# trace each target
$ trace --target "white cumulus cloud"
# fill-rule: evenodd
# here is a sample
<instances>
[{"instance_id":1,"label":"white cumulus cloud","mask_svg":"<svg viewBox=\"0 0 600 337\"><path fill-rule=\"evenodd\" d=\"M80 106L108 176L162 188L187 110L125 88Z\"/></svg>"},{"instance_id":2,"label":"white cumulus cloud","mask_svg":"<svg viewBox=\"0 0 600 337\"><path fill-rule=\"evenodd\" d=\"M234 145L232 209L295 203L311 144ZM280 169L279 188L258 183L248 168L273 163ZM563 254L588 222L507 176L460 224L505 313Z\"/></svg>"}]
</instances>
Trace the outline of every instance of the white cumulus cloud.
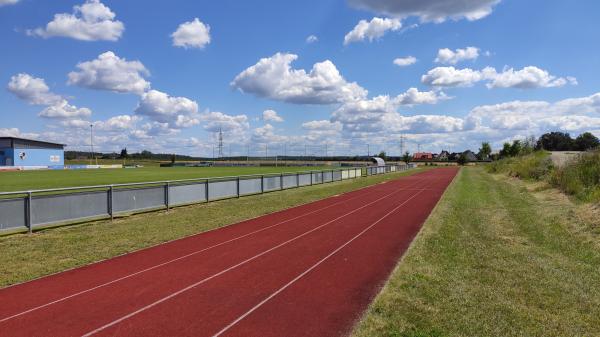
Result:
<instances>
[{"instance_id":1,"label":"white cumulus cloud","mask_svg":"<svg viewBox=\"0 0 600 337\"><path fill-rule=\"evenodd\" d=\"M30 35L39 36L44 38L53 37L67 37L79 40L90 41L102 40L113 41L117 41L121 36L124 30L124 25L121 21L115 20L116 14L98 0L88 0L82 5L74 5L72 14L66 13L56 14L53 20L47 24L45 28L38 28L26 31Z\"/></svg>"},{"instance_id":2,"label":"white cumulus cloud","mask_svg":"<svg viewBox=\"0 0 600 337\"><path fill-rule=\"evenodd\" d=\"M186 48L203 48L211 42L210 30L210 26L202 22L197 18L194 18L194 20L180 24L176 31L171 34L174 46Z\"/></svg>"},{"instance_id":3,"label":"white cumulus cloud","mask_svg":"<svg viewBox=\"0 0 600 337\"><path fill-rule=\"evenodd\" d=\"M68 74L68 84L100 90L107 90L122 93L132 93L141 94L150 88L150 83L144 77L149 76L149 72L140 61L129 61L116 55L113 51L109 51L99 55L95 60L83 62L77 64L78 71L73 71Z\"/></svg>"},{"instance_id":4,"label":"white cumulus cloud","mask_svg":"<svg viewBox=\"0 0 600 337\"><path fill-rule=\"evenodd\" d=\"M318 42L318 37L314 35L311 35L306 38L306 43L308 43L309 44Z\"/></svg>"},{"instance_id":5,"label":"white cumulus cloud","mask_svg":"<svg viewBox=\"0 0 600 337\"><path fill-rule=\"evenodd\" d=\"M207 131L212 132L216 132L221 131L236 135L236 137L243 137L243 134L248 130L249 126L248 117L245 115L230 115L220 112L213 111L201 115L200 118L203 124L203 128Z\"/></svg>"},{"instance_id":6,"label":"white cumulus cloud","mask_svg":"<svg viewBox=\"0 0 600 337\"><path fill-rule=\"evenodd\" d=\"M11 5L15 4L19 2L19 0L0 0L0 7L7 5Z\"/></svg>"},{"instance_id":7,"label":"white cumulus cloud","mask_svg":"<svg viewBox=\"0 0 600 337\"><path fill-rule=\"evenodd\" d=\"M21 133L19 129L17 128L0 128L0 137L21 137Z\"/></svg>"},{"instance_id":8,"label":"white cumulus cloud","mask_svg":"<svg viewBox=\"0 0 600 337\"><path fill-rule=\"evenodd\" d=\"M34 77L28 74L21 73L11 77L7 89L21 99L32 105L38 105L47 106L38 115L46 118L74 118L87 117L91 115L91 110L87 108L79 108L68 103L66 99L59 95L51 92L44 79Z\"/></svg>"},{"instance_id":9,"label":"white cumulus cloud","mask_svg":"<svg viewBox=\"0 0 600 337\"><path fill-rule=\"evenodd\" d=\"M515 70L512 68L506 68L501 72L497 72L493 67L487 67L480 71L468 68L460 69L451 66L449 67L437 67L428 71L428 73L422 76L421 82L430 86L443 87L469 87L480 81L487 81L486 87L491 88L519 88L524 89L539 88L560 87L568 84L577 85L577 80L572 77L559 77L552 75L547 71L534 66L527 66L520 70Z\"/></svg>"},{"instance_id":10,"label":"white cumulus cloud","mask_svg":"<svg viewBox=\"0 0 600 337\"><path fill-rule=\"evenodd\" d=\"M416 57L410 56L406 56L408 57L402 57L394 59L393 62L396 65L402 67L408 66L416 63L417 61Z\"/></svg>"},{"instance_id":11,"label":"white cumulus cloud","mask_svg":"<svg viewBox=\"0 0 600 337\"><path fill-rule=\"evenodd\" d=\"M491 82L486 85L490 88L507 88L511 87L516 88L527 88L550 87L560 87L569 84L577 85L576 79L572 77L565 78L553 76L547 71L534 66L527 66L520 70L515 70L512 68L505 69L500 73L498 73L494 70L487 76L491 78Z\"/></svg>"},{"instance_id":12,"label":"white cumulus cloud","mask_svg":"<svg viewBox=\"0 0 600 337\"><path fill-rule=\"evenodd\" d=\"M159 123L167 124L171 128L182 128L189 127L193 125L199 124L199 120L195 116L198 112L198 106L196 102L184 97L173 97L163 92L156 90L150 90L142 95L139 103L135 111L137 114L149 117L150 119Z\"/></svg>"},{"instance_id":13,"label":"white cumulus cloud","mask_svg":"<svg viewBox=\"0 0 600 337\"><path fill-rule=\"evenodd\" d=\"M52 118L59 118L63 119L70 118L78 118L87 117L91 116L91 110L87 108L79 108L73 105L69 104L66 100L62 100L62 101L56 104L51 105L47 107L39 113L39 117Z\"/></svg>"},{"instance_id":14,"label":"white cumulus cloud","mask_svg":"<svg viewBox=\"0 0 600 337\"><path fill-rule=\"evenodd\" d=\"M8 85L8 90L21 99L31 104L38 105L51 105L59 103L64 99L61 96L51 92L43 78L37 78L25 73L19 73L19 74L12 76Z\"/></svg>"},{"instance_id":15,"label":"white cumulus cloud","mask_svg":"<svg viewBox=\"0 0 600 337\"><path fill-rule=\"evenodd\" d=\"M471 86L480 81L484 78L481 72L479 71L468 68L462 69L457 69L451 66L452 67L437 67L428 71L428 73L422 76L421 81L423 83L431 86L446 87L466 87Z\"/></svg>"},{"instance_id":16,"label":"white cumulus cloud","mask_svg":"<svg viewBox=\"0 0 600 337\"><path fill-rule=\"evenodd\" d=\"M473 47L466 47L468 48L452 50L447 48L440 49L437 56L435 60L436 63L446 64L450 64L454 65L461 61L470 60L476 60L479 56L479 48Z\"/></svg>"},{"instance_id":17,"label":"white cumulus cloud","mask_svg":"<svg viewBox=\"0 0 600 337\"><path fill-rule=\"evenodd\" d=\"M409 105L432 104L436 104L440 101L452 98L448 96L445 93L436 91L430 91L422 92L415 88L409 88L406 92L399 95L394 99L394 102L399 105Z\"/></svg>"},{"instance_id":18,"label":"white cumulus cloud","mask_svg":"<svg viewBox=\"0 0 600 337\"><path fill-rule=\"evenodd\" d=\"M273 110L269 109L264 111L263 110L262 117L264 121L280 122L282 122L285 120L280 116L279 116L277 112Z\"/></svg>"},{"instance_id":19,"label":"white cumulus cloud","mask_svg":"<svg viewBox=\"0 0 600 337\"><path fill-rule=\"evenodd\" d=\"M427 22L429 21L442 22L448 19L457 20L465 18L468 20L477 20L487 16L492 13L494 6L500 2L500 0L401 0L347 0L350 4L356 7L399 18L403 18L411 16L419 17L421 21Z\"/></svg>"},{"instance_id":20,"label":"white cumulus cloud","mask_svg":"<svg viewBox=\"0 0 600 337\"><path fill-rule=\"evenodd\" d=\"M330 104L359 99L366 97L367 91L354 82L347 82L342 76L334 64L328 60L314 64L310 72L300 69L292 69L291 64L298 56L294 54L278 53L270 57L263 58L256 64L246 69L235 77L230 85L245 92L259 96L292 103L303 104Z\"/></svg>"},{"instance_id":21,"label":"white cumulus cloud","mask_svg":"<svg viewBox=\"0 0 600 337\"><path fill-rule=\"evenodd\" d=\"M344 45L348 45L349 43L367 40L372 41L380 38L388 31L398 31L402 26L400 19L396 19L373 17L371 21L361 20L358 23L352 30L345 35L344 40Z\"/></svg>"}]
</instances>

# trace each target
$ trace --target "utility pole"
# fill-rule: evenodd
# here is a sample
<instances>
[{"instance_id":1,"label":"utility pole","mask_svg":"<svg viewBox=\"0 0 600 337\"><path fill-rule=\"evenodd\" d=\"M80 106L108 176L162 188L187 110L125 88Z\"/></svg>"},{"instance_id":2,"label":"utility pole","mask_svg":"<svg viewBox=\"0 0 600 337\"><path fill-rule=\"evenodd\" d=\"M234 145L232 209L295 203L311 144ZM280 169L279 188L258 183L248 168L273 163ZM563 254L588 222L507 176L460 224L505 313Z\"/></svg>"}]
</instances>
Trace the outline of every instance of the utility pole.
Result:
<instances>
[{"instance_id":1,"label":"utility pole","mask_svg":"<svg viewBox=\"0 0 600 337\"><path fill-rule=\"evenodd\" d=\"M329 156L328 155L328 147L327 149L328 145L326 142L325 147L325 157Z\"/></svg>"},{"instance_id":2,"label":"utility pole","mask_svg":"<svg viewBox=\"0 0 600 337\"><path fill-rule=\"evenodd\" d=\"M248 143L247 145L247 162L249 162L250 149L250 145Z\"/></svg>"},{"instance_id":3,"label":"utility pole","mask_svg":"<svg viewBox=\"0 0 600 337\"><path fill-rule=\"evenodd\" d=\"M223 156L223 136L221 127L219 127L219 132L218 139L219 143L218 144L218 154L221 159Z\"/></svg>"},{"instance_id":4,"label":"utility pole","mask_svg":"<svg viewBox=\"0 0 600 337\"><path fill-rule=\"evenodd\" d=\"M367 144L368 153L367 157L370 157L370 146L371 145Z\"/></svg>"},{"instance_id":5,"label":"utility pole","mask_svg":"<svg viewBox=\"0 0 600 337\"><path fill-rule=\"evenodd\" d=\"M93 140L93 124L90 124L90 139L91 149L90 164L92 164L94 159L95 159L94 151Z\"/></svg>"},{"instance_id":6,"label":"utility pole","mask_svg":"<svg viewBox=\"0 0 600 337\"><path fill-rule=\"evenodd\" d=\"M265 160L268 160L268 144L265 144Z\"/></svg>"},{"instance_id":7,"label":"utility pole","mask_svg":"<svg viewBox=\"0 0 600 337\"><path fill-rule=\"evenodd\" d=\"M401 134L400 139L400 156L404 155L404 136L405 135Z\"/></svg>"}]
</instances>

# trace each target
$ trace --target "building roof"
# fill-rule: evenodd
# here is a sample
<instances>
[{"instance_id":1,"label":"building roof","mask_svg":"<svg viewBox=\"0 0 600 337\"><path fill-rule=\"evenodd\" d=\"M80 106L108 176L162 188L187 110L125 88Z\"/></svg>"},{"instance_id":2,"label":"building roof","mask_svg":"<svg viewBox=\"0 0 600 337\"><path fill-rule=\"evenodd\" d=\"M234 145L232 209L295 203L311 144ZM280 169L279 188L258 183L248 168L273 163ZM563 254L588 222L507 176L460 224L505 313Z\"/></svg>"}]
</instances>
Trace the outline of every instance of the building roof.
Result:
<instances>
[{"instance_id":1,"label":"building roof","mask_svg":"<svg viewBox=\"0 0 600 337\"><path fill-rule=\"evenodd\" d=\"M66 145L65 144L50 142L37 140L29 139L14 137L0 137L0 142L3 141L10 141L11 147L14 147L14 143L21 143L33 145L43 147L63 147Z\"/></svg>"}]
</instances>

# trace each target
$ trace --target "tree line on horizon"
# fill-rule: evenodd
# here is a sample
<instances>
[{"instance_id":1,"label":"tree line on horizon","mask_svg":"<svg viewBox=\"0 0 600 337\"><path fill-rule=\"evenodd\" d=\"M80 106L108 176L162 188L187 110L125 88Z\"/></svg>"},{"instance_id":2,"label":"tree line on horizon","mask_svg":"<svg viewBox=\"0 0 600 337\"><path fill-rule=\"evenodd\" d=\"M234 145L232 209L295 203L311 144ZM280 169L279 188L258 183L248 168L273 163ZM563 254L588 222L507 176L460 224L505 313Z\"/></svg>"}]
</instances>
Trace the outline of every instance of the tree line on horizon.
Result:
<instances>
[{"instance_id":1,"label":"tree line on horizon","mask_svg":"<svg viewBox=\"0 0 600 337\"><path fill-rule=\"evenodd\" d=\"M493 160L527 154L537 151L587 151L596 149L600 147L600 140L590 132L585 132L581 134L576 138L572 138L569 133L561 132L550 132L542 135L537 139L533 136L525 138L524 140L515 140L511 143L505 142L501 150L496 154L492 155ZM489 147L489 143L483 142L481 151L486 143Z\"/></svg>"}]
</instances>

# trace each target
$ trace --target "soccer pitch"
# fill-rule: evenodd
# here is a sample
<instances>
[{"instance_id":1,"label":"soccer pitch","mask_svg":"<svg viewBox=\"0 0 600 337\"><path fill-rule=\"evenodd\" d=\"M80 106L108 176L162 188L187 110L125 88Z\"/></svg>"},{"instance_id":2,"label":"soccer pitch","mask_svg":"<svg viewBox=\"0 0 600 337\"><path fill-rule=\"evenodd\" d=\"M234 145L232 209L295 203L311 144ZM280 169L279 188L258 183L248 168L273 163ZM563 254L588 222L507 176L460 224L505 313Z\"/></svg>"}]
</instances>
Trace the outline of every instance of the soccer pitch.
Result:
<instances>
[{"instance_id":1,"label":"soccer pitch","mask_svg":"<svg viewBox=\"0 0 600 337\"><path fill-rule=\"evenodd\" d=\"M243 175L261 174L334 169L330 167L161 167L147 167L120 169L57 170L0 172L0 191L4 192L11 191L21 191L67 187L101 185L172 180Z\"/></svg>"}]
</instances>

